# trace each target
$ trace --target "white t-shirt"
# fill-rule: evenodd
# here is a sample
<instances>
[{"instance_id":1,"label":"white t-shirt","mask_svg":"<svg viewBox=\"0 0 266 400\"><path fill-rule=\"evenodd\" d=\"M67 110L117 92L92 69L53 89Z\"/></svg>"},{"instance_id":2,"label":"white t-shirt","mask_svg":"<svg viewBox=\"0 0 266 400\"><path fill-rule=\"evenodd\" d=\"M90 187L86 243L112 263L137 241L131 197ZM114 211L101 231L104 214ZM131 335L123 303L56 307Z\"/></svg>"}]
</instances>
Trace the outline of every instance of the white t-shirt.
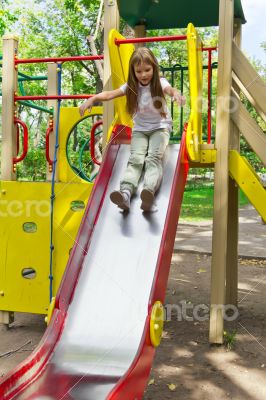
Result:
<instances>
[{"instance_id":1,"label":"white t-shirt","mask_svg":"<svg viewBox=\"0 0 266 400\"><path fill-rule=\"evenodd\" d=\"M134 114L133 119L134 124L133 128L133 132L136 131L146 132L153 131L159 129L167 129L170 134L172 127L172 121L170 113L165 103L163 110L157 109L154 106L153 102L161 99L159 98L152 99L151 94L150 88L150 84L146 86L142 86L139 82L138 93L138 108L136 113ZM163 90L170 85L166 78L162 77L160 79L161 85ZM127 82L120 87L123 93L126 93ZM166 119L160 115L160 111L166 112Z\"/></svg>"}]
</instances>

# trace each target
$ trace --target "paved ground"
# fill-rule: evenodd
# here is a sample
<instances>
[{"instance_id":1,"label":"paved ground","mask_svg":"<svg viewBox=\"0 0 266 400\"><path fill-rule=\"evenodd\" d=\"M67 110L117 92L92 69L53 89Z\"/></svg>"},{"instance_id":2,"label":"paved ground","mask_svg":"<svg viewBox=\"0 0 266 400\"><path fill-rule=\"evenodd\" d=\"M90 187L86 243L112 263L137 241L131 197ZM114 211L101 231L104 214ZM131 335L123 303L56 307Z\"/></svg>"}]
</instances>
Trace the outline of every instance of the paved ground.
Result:
<instances>
[{"instance_id":1,"label":"paved ground","mask_svg":"<svg viewBox=\"0 0 266 400\"><path fill-rule=\"evenodd\" d=\"M266 225L262 223L261 218L251 204L239 210L240 211L239 222L239 255L248 258L266 258ZM188 223L180 223L178 227L176 240L175 241L175 252L180 251L202 253L207 254L211 254L212 238L212 220L208 221L200 222L196 224Z\"/></svg>"}]
</instances>

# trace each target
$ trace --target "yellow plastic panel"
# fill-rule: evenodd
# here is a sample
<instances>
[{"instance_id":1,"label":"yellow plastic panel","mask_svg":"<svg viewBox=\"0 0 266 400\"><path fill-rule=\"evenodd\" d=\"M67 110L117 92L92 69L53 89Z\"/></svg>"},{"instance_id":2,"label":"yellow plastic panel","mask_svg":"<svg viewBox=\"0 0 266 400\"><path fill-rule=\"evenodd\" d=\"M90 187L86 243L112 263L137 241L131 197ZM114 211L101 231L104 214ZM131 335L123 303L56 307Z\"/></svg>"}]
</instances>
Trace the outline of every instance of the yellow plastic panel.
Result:
<instances>
[{"instance_id":1,"label":"yellow plastic panel","mask_svg":"<svg viewBox=\"0 0 266 400\"><path fill-rule=\"evenodd\" d=\"M189 81L190 89L190 101L191 111L187 129L186 141L187 145L188 154L191 161L200 161L200 157L199 146L202 142L202 77L203 73L202 64L202 42L195 28L192 23L189 23L187 29L187 38L188 60Z\"/></svg>"},{"instance_id":2,"label":"yellow plastic panel","mask_svg":"<svg viewBox=\"0 0 266 400\"><path fill-rule=\"evenodd\" d=\"M97 106L99 107L93 107L90 113L86 112L83 117L80 116L78 107L69 107L61 108L60 111L59 139L60 146L59 149L59 180L62 182L83 182L84 184L84 180L76 175L70 166L68 162L66 152L66 148L67 142L69 135L75 126L81 121L85 119L89 116L103 114L103 107Z\"/></svg>"},{"instance_id":3,"label":"yellow plastic panel","mask_svg":"<svg viewBox=\"0 0 266 400\"><path fill-rule=\"evenodd\" d=\"M108 40L109 47L110 59L112 75L113 89L117 89L126 82L128 77L129 61L132 54L135 48L132 44L125 44L118 46L115 43L115 39L125 39L119 32L114 29L112 29L109 34L109 42ZM120 124L132 127L132 120L130 116L126 110L126 98L124 95L123 97L115 99L115 111L117 114L117 124Z\"/></svg>"},{"instance_id":4,"label":"yellow plastic panel","mask_svg":"<svg viewBox=\"0 0 266 400\"><path fill-rule=\"evenodd\" d=\"M265 221L266 219L266 191L262 185L260 181L258 176L255 171L246 159L239 154L236 150L231 150L229 157L229 169L231 177L234 179L253 205Z\"/></svg>"},{"instance_id":5,"label":"yellow plastic panel","mask_svg":"<svg viewBox=\"0 0 266 400\"><path fill-rule=\"evenodd\" d=\"M0 290L3 294L0 298L0 310L38 313L43 314L47 313L49 302L49 276L50 254L50 198L51 184L44 182L17 182L1 181L0 186L0 273ZM69 183L57 183L55 187L56 198L54 212L54 251L53 274L53 296L55 296L68 260L70 250L73 246L84 211L72 211L70 207L72 201L78 200L83 201L85 207L93 185L86 183L81 184ZM36 228L25 231L25 223ZM22 277L22 271L27 274Z\"/></svg>"}]
</instances>

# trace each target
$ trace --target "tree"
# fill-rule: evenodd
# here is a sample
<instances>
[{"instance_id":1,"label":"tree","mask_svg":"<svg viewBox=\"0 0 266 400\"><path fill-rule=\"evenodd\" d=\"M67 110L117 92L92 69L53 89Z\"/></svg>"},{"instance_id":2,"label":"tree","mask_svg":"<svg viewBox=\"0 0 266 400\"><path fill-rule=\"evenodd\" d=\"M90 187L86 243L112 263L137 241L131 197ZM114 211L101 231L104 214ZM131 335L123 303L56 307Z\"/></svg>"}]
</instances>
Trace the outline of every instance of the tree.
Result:
<instances>
[{"instance_id":1,"label":"tree","mask_svg":"<svg viewBox=\"0 0 266 400\"><path fill-rule=\"evenodd\" d=\"M5 34L5 33L9 28L9 26L13 24L17 19L17 17L15 14L8 10L8 6L9 4L8 0L1 0L0 19L0 37Z\"/></svg>"}]
</instances>

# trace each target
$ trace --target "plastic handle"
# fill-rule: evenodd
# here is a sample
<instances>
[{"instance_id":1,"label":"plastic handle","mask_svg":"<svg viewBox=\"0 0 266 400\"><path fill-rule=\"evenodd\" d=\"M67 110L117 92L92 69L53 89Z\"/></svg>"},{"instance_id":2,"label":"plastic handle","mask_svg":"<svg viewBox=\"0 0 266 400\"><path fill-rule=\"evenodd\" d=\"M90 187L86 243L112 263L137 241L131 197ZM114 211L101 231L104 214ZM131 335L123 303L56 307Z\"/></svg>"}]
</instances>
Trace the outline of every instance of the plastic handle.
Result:
<instances>
[{"instance_id":1,"label":"plastic handle","mask_svg":"<svg viewBox=\"0 0 266 400\"><path fill-rule=\"evenodd\" d=\"M48 127L46 131L46 159L50 167L51 166L53 165L53 161L51 160L49 152L50 142L50 135L53 131L53 125L52 125Z\"/></svg>"},{"instance_id":2,"label":"plastic handle","mask_svg":"<svg viewBox=\"0 0 266 400\"><path fill-rule=\"evenodd\" d=\"M22 126L23 130L23 151L20 157L14 157L13 159L13 163L15 164L24 160L27 154L28 150L28 129L26 124L22 121L17 118L14 119L14 124Z\"/></svg>"}]
</instances>

